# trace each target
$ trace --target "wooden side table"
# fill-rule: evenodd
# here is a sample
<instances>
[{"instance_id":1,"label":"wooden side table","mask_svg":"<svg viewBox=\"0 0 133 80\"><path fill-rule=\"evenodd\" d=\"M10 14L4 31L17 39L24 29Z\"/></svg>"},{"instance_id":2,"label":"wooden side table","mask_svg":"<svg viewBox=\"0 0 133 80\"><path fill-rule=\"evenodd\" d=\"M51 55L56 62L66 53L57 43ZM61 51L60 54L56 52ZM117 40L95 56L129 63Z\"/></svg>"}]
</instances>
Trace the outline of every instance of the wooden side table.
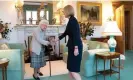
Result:
<instances>
[{"instance_id":1,"label":"wooden side table","mask_svg":"<svg viewBox=\"0 0 133 80\"><path fill-rule=\"evenodd\" d=\"M3 80L7 80L7 68L9 61L10 60L4 60L6 61L0 60L0 68L2 68L2 72Z\"/></svg>"},{"instance_id":2,"label":"wooden side table","mask_svg":"<svg viewBox=\"0 0 133 80\"><path fill-rule=\"evenodd\" d=\"M119 80L120 80L120 68L119 69L119 71L116 71L112 69L112 64L111 66L112 62L112 59L117 58L119 58L119 66L120 66L120 53L115 52L113 53L107 52L103 52L101 53L97 53L96 56L96 80L97 80L97 76L98 72L104 75L104 80L105 80L105 75L106 75L110 74L111 77L111 74L118 73L119 73ZM104 71L97 71L97 60L99 59L103 59L104 61ZM110 60L110 69L109 70L105 70L105 64L106 60Z\"/></svg>"}]
</instances>

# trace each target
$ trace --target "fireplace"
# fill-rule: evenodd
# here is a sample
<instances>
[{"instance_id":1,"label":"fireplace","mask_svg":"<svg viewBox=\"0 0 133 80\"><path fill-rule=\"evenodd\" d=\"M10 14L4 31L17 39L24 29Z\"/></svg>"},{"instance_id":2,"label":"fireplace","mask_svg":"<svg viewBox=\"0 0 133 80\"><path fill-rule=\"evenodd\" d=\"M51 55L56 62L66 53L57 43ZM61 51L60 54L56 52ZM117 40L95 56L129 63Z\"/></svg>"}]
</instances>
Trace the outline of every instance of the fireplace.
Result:
<instances>
[{"instance_id":1,"label":"fireplace","mask_svg":"<svg viewBox=\"0 0 133 80\"><path fill-rule=\"evenodd\" d=\"M18 35L18 43L25 43L25 44L27 48L26 48L28 51L29 54L30 52L31 45L30 47L31 42L33 29L37 27L38 26L28 26L28 28L26 24L24 28L24 26L16 26L16 28ZM63 33L65 29L65 26L53 25L49 25L46 32L47 34L46 33L47 37L56 39L57 37L58 39L59 34ZM65 43L66 41L66 39L61 40L60 42L58 42L54 45L53 46L54 49L53 54L56 54L56 56L60 56L60 46L59 48L60 43Z\"/></svg>"}]
</instances>

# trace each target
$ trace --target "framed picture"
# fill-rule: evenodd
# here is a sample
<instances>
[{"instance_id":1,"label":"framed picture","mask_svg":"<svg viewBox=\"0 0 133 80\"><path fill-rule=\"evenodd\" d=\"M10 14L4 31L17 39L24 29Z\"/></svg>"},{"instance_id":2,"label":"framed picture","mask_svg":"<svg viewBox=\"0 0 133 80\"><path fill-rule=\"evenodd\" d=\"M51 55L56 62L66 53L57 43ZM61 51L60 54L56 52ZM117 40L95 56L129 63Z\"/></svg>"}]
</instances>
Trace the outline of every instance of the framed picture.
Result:
<instances>
[{"instance_id":1,"label":"framed picture","mask_svg":"<svg viewBox=\"0 0 133 80\"><path fill-rule=\"evenodd\" d=\"M96 25L102 25L102 4L100 3L84 2L78 2L77 5L77 9L78 13L77 11L78 21L82 22L86 22L89 21L93 24Z\"/></svg>"}]
</instances>

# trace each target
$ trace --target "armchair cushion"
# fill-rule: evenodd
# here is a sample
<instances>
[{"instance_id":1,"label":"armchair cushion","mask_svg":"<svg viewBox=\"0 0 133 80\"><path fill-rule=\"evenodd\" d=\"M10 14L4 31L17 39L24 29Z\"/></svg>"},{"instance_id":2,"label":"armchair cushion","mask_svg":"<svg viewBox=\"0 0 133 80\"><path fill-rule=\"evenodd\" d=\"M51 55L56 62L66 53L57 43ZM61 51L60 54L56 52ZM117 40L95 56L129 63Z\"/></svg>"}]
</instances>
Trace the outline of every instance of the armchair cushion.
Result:
<instances>
[{"instance_id":1,"label":"armchair cushion","mask_svg":"<svg viewBox=\"0 0 133 80\"><path fill-rule=\"evenodd\" d=\"M63 60L66 64L67 62L68 52L64 52L66 53L63 53Z\"/></svg>"},{"instance_id":2,"label":"armchair cushion","mask_svg":"<svg viewBox=\"0 0 133 80\"><path fill-rule=\"evenodd\" d=\"M100 47L100 45L98 41L88 41L88 48L89 50L94 49L99 49Z\"/></svg>"},{"instance_id":3,"label":"armchair cushion","mask_svg":"<svg viewBox=\"0 0 133 80\"><path fill-rule=\"evenodd\" d=\"M88 46L87 43L83 42L83 51L87 51L88 50Z\"/></svg>"},{"instance_id":4,"label":"armchair cushion","mask_svg":"<svg viewBox=\"0 0 133 80\"><path fill-rule=\"evenodd\" d=\"M10 49L9 45L5 43L1 43L3 44L0 44L0 50L5 50Z\"/></svg>"},{"instance_id":5,"label":"armchair cushion","mask_svg":"<svg viewBox=\"0 0 133 80\"><path fill-rule=\"evenodd\" d=\"M61 45L60 43L60 53L63 53L68 52L68 48L66 47L66 43L62 43Z\"/></svg>"},{"instance_id":6,"label":"armchair cushion","mask_svg":"<svg viewBox=\"0 0 133 80\"><path fill-rule=\"evenodd\" d=\"M103 42L99 42L100 44L100 48L103 49L109 49L109 48L108 44Z\"/></svg>"}]
</instances>

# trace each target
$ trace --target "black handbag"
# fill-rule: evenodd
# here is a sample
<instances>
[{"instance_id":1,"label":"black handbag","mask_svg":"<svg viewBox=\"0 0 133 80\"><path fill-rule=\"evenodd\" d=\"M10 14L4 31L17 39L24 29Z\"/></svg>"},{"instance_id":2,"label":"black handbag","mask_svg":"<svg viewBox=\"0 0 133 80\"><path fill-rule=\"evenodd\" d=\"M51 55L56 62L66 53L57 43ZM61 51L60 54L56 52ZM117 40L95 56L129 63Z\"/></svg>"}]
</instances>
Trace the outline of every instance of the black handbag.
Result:
<instances>
[{"instance_id":1,"label":"black handbag","mask_svg":"<svg viewBox=\"0 0 133 80\"><path fill-rule=\"evenodd\" d=\"M53 51L52 45L47 45L49 46L44 46L45 50L45 56L49 55L51 51Z\"/></svg>"}]
</instances>

